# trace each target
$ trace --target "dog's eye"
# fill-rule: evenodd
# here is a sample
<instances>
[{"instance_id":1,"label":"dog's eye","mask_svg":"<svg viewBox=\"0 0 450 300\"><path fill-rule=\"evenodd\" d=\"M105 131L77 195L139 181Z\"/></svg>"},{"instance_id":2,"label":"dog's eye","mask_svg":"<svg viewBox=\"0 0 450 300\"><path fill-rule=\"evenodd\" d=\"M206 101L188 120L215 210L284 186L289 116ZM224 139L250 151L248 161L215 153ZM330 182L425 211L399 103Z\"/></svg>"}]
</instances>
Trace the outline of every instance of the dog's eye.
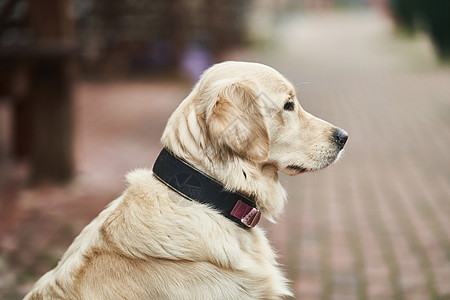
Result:
<instances>
[{"instance_id":1,"label":"dog's eye","mask_svg":"<svg viewBox=\"0 0 450 300\"><path fill-rule=\"evenodd\" d=\"M290 101L286 102L284 106L284 110L290 111L294 110L295 104L294 106L294 102Z\"/></svg>"}]
</instances>

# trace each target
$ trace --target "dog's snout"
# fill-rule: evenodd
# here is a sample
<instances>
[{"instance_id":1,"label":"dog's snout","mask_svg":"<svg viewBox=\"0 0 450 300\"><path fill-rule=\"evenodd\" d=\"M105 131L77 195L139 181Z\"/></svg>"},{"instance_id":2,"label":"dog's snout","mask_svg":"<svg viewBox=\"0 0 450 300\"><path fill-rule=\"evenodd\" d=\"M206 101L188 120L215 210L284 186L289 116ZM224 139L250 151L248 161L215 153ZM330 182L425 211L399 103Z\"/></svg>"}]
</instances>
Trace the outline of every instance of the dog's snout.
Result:
<instances>
[{"instance_id":1,"label":"dog's snout","mask_svg":"<svg viewBox=\"0 0 450 300\"><path fill-rule=\"evenodd\" d=\"M333 136L335 142L340 149L342 149L347 141L348 137L348 133L344 130L340 129L338 129L334 131Z\"/></svg>"}]
</instances>

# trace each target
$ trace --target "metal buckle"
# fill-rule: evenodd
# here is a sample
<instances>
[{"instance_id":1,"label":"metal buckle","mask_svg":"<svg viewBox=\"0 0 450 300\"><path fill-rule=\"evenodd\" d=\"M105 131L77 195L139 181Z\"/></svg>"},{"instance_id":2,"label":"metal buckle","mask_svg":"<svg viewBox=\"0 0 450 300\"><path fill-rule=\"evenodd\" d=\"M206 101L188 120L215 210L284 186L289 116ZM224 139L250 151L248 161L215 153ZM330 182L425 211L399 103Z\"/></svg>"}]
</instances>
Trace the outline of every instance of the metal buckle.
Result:
<instances>
[{"instance_id":1,"label":"metal buckle","mask_svg":"<svg viewBox=\"0 0 450 300\"><path fill-rule=\"evenodd\" d=\"M244 216L241 220L242 223L251 228L257 225L260 219L261 215L261 214L260 210L256 208L252 208L250 212Z\"/></svg>"},{"instance_id":2,"label":"metal buckle","mask_svg":"<svg viewBox=\"0 0 450 300\"><path fill-rule=\"evenodd\" d=\"M260 219L261 215L261 214L260 210L252 206L251 206L240 200L238 200L235 205L230 214L232 216L240 220L242 224L243 224L248 227L252 228L252 227L256 226Z\"/></svg>"}]
</instances>

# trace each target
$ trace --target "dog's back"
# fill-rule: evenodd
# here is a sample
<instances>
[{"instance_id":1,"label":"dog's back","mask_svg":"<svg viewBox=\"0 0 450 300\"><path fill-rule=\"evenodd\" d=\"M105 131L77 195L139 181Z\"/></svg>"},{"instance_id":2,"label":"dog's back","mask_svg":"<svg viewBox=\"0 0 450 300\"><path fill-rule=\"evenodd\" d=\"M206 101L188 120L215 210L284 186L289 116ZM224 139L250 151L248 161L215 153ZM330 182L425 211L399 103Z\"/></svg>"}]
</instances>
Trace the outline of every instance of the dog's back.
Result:
<instances>
[{"instance_id":1,"label":"dog's back","mask_svg":"<svg viewBox=\"0 0 450 300\"><path fill-rule=\"evenodd\" d=\"M276 299L276 295L289 293L282 275L276 268L276 263L269 245L263 233L258 229L248 231L223 221L223 216L200 205L186 206L181 212L178 206L183 199L174 199L177 195L169 197L169 192L165 186L155 179L151 171L139 170L128 175L130 184L126 191L84 229L69 248L57 266L41 278L25 299L225 299Z\"/></svg>"}]
</instances>

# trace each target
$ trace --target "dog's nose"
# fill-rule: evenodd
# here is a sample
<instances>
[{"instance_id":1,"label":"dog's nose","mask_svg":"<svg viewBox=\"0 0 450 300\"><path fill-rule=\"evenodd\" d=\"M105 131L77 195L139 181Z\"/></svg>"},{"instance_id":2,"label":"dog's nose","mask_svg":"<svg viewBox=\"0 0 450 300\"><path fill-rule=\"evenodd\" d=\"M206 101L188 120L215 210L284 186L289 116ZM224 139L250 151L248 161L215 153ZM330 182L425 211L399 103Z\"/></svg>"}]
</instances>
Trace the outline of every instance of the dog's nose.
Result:
<instances>
[{"instance_id":1,"label":"dog's nose","mask_svg":"<svg viewBox=\"0 0 450 300\"><path fill-rule=\"evenodd\" d=\"M338 129L334 131L333 136L335 142L340 149L342 149L344 146L348 138L348 134L345 130L339 129Z\"/></svg>"}]
</instances>

